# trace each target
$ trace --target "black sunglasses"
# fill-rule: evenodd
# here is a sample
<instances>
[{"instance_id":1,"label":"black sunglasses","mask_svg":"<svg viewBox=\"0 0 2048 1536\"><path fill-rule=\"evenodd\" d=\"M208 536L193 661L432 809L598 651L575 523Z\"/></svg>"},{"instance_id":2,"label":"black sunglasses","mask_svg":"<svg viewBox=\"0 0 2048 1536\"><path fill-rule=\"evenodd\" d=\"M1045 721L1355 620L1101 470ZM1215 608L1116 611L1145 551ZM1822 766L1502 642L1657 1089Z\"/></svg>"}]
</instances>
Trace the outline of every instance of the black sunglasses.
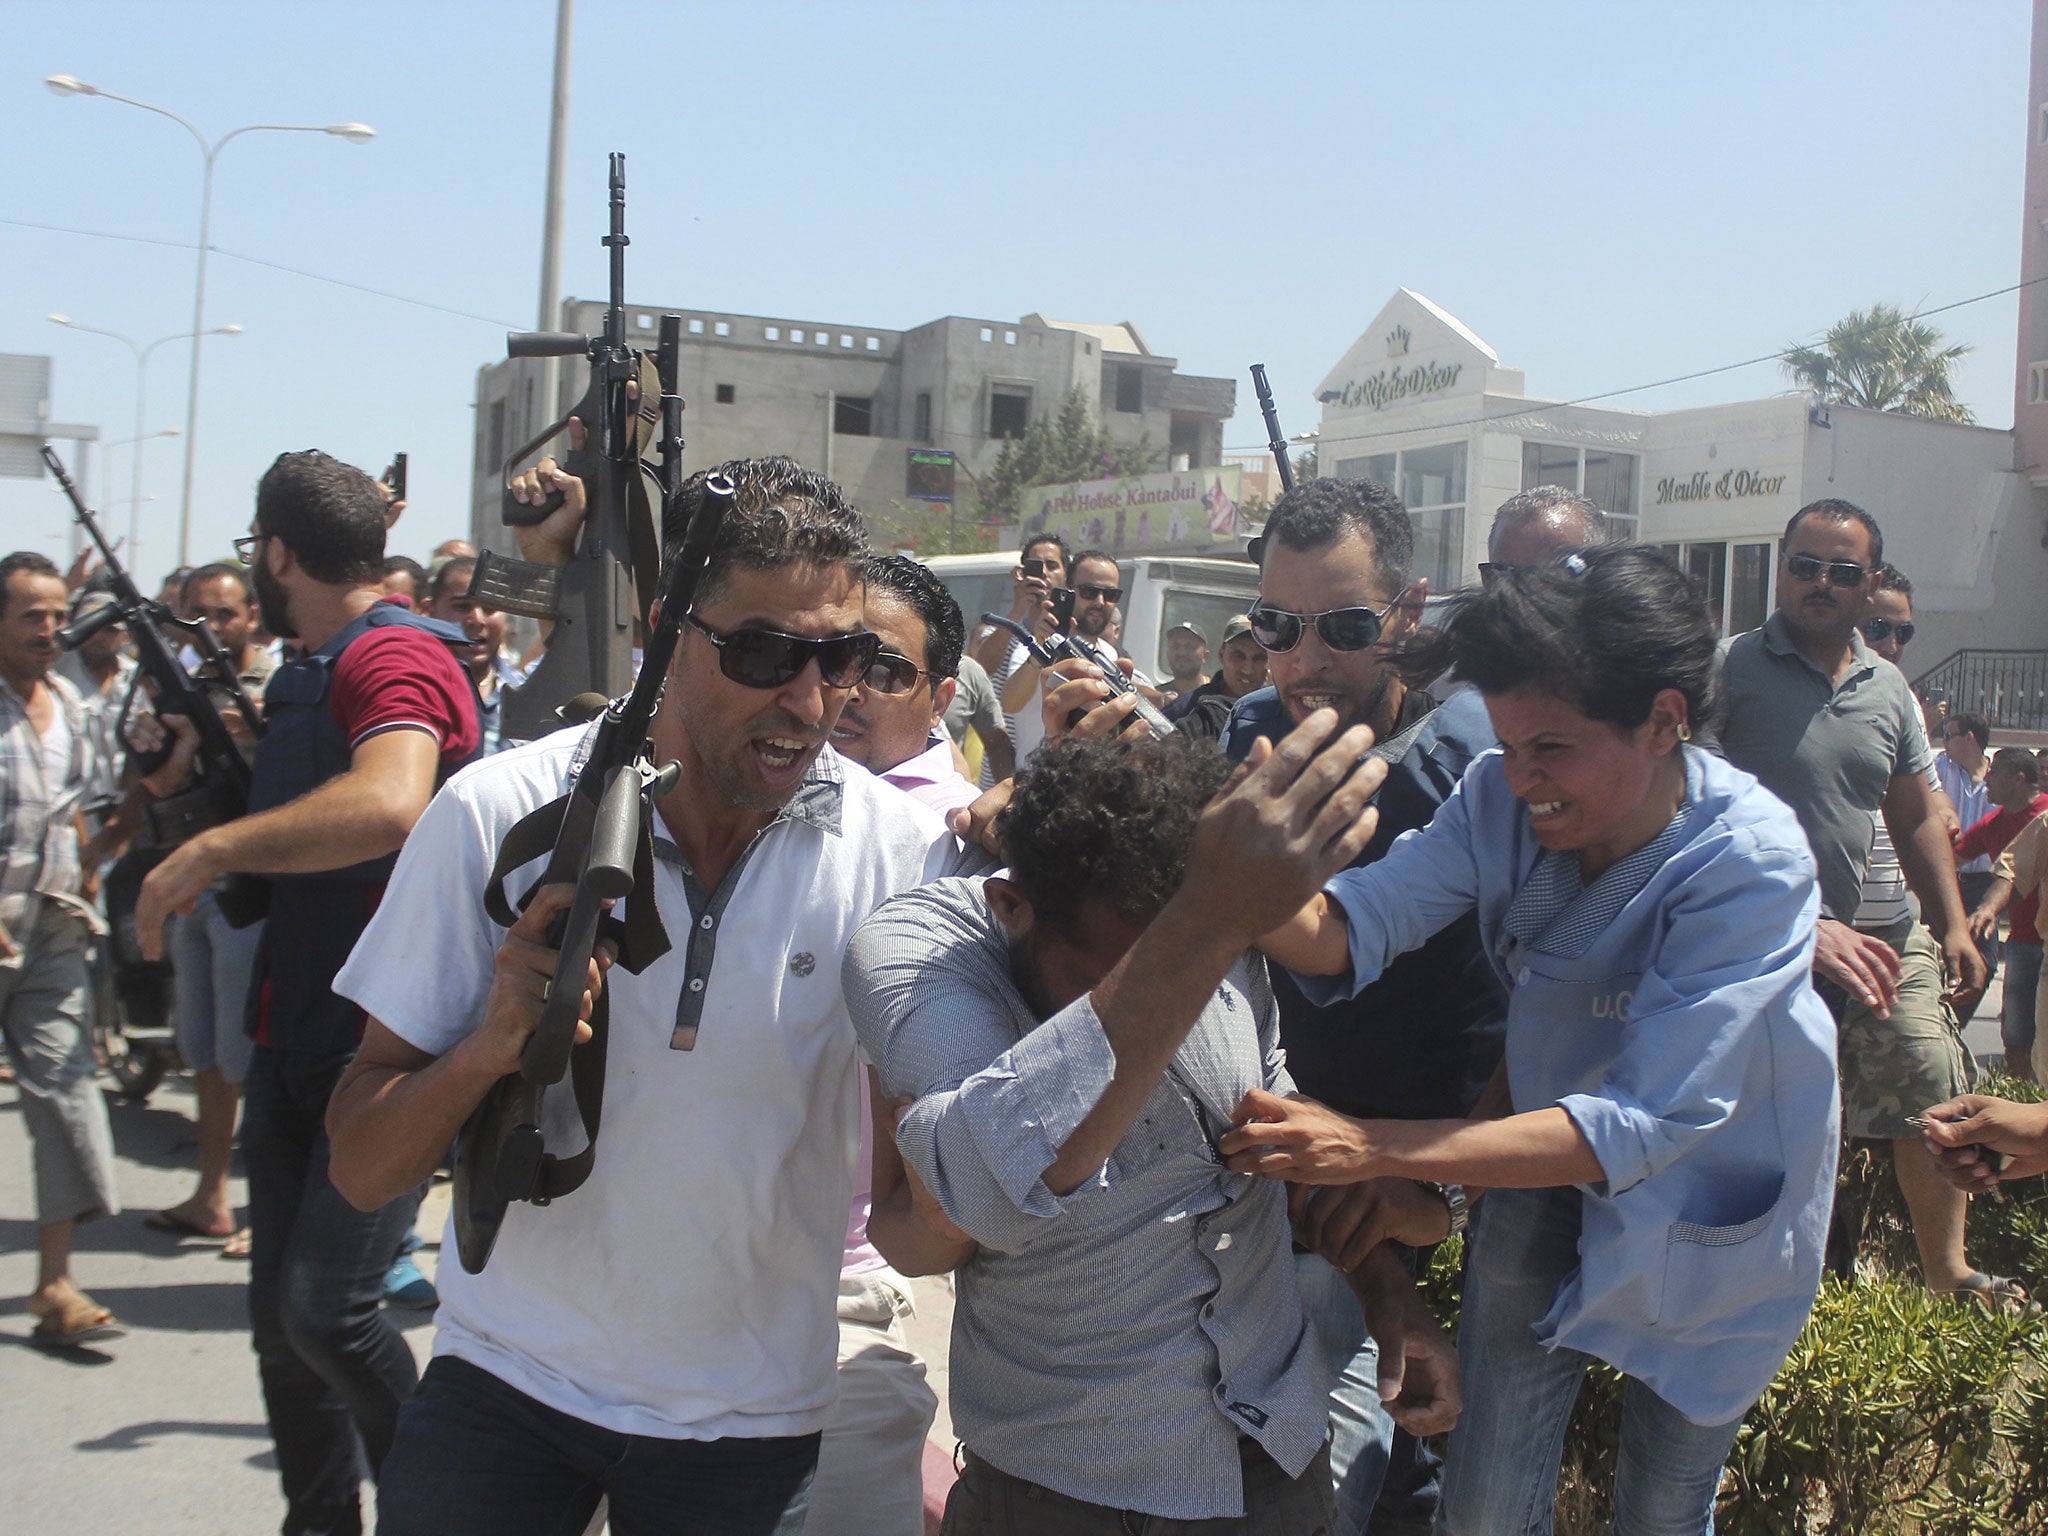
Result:
<instances>
[{"instance_id":1,"label":"black sunglasses","mask_svg":"<svg viewBox=\"0 0 2048 1536\"><path fill-rule=\"evenodd\" d=\"M911 691L919 678L929 674L899 653L882 651L875 658L860 681L860 686L871 692L886 695L901 695Z\"/></svg>"},{"instance_id":2,"label":"black sunglasses","mask_svg":"<svg viewBox=\"0 0 2048 1536\"><path fill-rule=\"evenodd\" d=\"M1406 589L1378 611L1367 607L1345 607L1312 614L1291 612L1263 603L1252 606L1247 616L1253 638L1269 653L1287 653L1300 643L1306 627L1312 623L1323 644L1333 651L1354 652L1372 647L1384 632L1386 618L1406 597Z\"/></svg>"},{"instance_id":3,"label":"black sunglasses","mask_svg":"<svg viewBox=\"0 0 2048 1536\"><path fill-rule=\"evenodd\" d=\"M824 683L833 688L850 688L862 680L875 662L881 643L879 636L868 631L822 638L796 636L764 628L741 628L723 635L714 630L692 613L685 620L708 638L718 651L721 671L730 680L752 689L778 688L800 675L815 657Z\"/></svg>"},{"instance_id":4,"label":"black sunglasses","mask_svg":"<svg viewBox=\"0 0 2048 1536\"><path fill-rule=\"evenodd\" d=\"M1864 620L1860 627L1867 641L1874 643L1880 643L1895 635L1898 644L1902 647L1910 643L1916 632L1916 625L1911 621L1894 621L1880 616Z\"/></svg>"},{"instance_id":5,"label":"black sunglasses","mask_svg":"<svg viewBox=\"0 0 2048 1536\"><path fill-rule=\"evenodd\" d=\"M1811 554L1792 554L1785 557L1787 571L1797 581L1810 583L1820 579L1824 571L1829 585L1840 588L1852 588L1861 584L1870 573L1868 567L1849 561L1827 561Z\"/></svg>"},{"instance_id":6,"label":"black sunglasses","mask_svg":"<svg viewBox=\"0 0 2048 1536\"><path fill-rule=\"evenodd\" d=\"M254 533L233 539L233 549L238 562L244 566L252 566L254 562L254 552L258 543L269 535Z\"/></svg>"},{"instance_id":7,"label":"black sunglasses","mask_svg":"<svg viewBox=\"0 0 2048 1536\"><path fill-rule=\"evenodd\" d=\"M1120 601L1124 589L1120 586L1113 587L1087 583L1077 583L1074 589L1079 596L1114 604Z\"/></svg>"}]
</instances>

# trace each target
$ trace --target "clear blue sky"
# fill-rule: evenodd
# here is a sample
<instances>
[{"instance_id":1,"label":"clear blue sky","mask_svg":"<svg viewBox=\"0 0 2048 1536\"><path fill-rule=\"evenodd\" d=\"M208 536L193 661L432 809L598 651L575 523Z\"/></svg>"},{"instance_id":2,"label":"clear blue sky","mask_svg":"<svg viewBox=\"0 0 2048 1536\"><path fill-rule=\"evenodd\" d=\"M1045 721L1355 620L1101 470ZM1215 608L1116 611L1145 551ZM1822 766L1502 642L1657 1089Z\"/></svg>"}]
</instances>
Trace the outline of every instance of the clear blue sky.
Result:
<instances>
[{"instance_id":1,"label":"clear blue sky","mask_svg":"<svg viewBox=\"0 0 2048 1536\"><path fill-rule=\"evenodd\" d=\"M1414 287L1469 323L1543 396L1566 399L1759 356L1878 299L1917 308L2017 281L2029 11L2025 4L1414 5L1280 4L791 5L579 0L564 292L601 297L604 153L628 150L634 299L903 328L946 313L1130 320L1186 370L1240 379L1233 447L1262 439L1243 369L1268 363L1290 428L1313 425L1312 388L1397 286ZM206 346L194 554L213 555L246 526L256 479L277 451L319 445L376 472L399 447L411 453L414 504L392 547L419 556L466 521L474 369L502 355L501 323L531 324L536 300L553 0L324 4L10 2L0 86L0 217L186 243L195 238L200 155L176 124L107 101L51 95L42 77L61 72L183 113L212 136L248 122L368 121L379 137L364 147L303 133L247 135L220 156L214 245L489 318L465 319L215 255L207 320L247 328ZM145 341L189 329L193 252L0 225L0 351L55 355L54 415L130 436L135 369L124 347L46 323L50 310ZM1976 350L1961 369L1962 396L1987 425L2011 424L2015 304L2009 295L1936 320ZM0 481L0 542L63 553L63 512L47 482ZM174 438L149 446L145 574L169 565L183 446ZM1768 365L1614 402L1662 409L1777 392L1783 375ZM151 363L148 430L183 425L187 351L173 342ZM127 498L127 449L99 456L95 501Z\"/></svg>"}]
</instances>

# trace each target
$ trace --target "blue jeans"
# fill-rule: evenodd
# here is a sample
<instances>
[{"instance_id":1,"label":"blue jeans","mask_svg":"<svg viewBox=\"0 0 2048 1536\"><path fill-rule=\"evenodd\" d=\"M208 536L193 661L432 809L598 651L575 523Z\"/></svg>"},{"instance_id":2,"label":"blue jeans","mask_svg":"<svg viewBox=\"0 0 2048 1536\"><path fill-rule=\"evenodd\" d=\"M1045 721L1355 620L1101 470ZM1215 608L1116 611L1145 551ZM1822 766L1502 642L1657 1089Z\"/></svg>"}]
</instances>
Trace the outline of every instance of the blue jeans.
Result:
<instances>
[{"instance_id":1,"label":"blue jeans","mask_svg":"<svg viewBox=\"0 0 2048 1536\"><path fill-rule=\"evenodd\" d=\"M2008 1062L2031 1062L2037 1027L2036 1010L2038 985L2042 969L2044 945L2012 937L2005 944L2006 967L2001 1016L2001 1040Z\"/></svg>"},{"instance_id":2,"label":"blue jeans","mask_svg":"<svg viewBox=\"0 0 2048 1536\"><path fill-rule=\"evenodd\" d=\"M1338 1536L1360 1536L1369 1531L1402 1531L1427 1528L1437 1506L1439 1462L1429 1448L1397 1428L1381 1403L1377 1387L1378 1346L1365 1330L1358 1299L1341 1273L1313 1254L1295 1254L1296 1282L1306 1316L1336 1378L1331 1398L1330 1457L1338 1515Z\"/></svg>"},{"instance_id":3,"label":"blue jeans","mask_svg":"<svg viewBox=\"0 0 2048 1536\"><path fill-rule=\"evenodd\" d=\"M609 1530L618 1536L797 1536L804 1524L820 1435L754 1439L672 1440L618 1433L547 1407L464 1359L435 1357L401 1416L398 1438L379 1485L378 1536L582 1536L602 1495L609 1498Z\"/></svg>"},{"instance_id":4,"label":"blue jeans","mask_svg":"<svg viewBox=\"0 0 2048 1536\"><path fill-rule=\"evenodd\" d=\"M362 1529L358 1488L364 1469L376 1476L393 1440L400 1406L413 1390L418 1377L410 1347L381 1310L383 1278L419 1207L413 1194L366 1215L347 1203L329 1180L324 1111L349 1054L283 1052L257 1045L246 1076L242 1145L248 1173L252 1245L249 1299L254 1346L287 1509L283 1536L356 1536Z\"/></svg>"},{"instance_id":5,"label":"blue jeans","mask_svg":"<svg viewBox=\"0 0 2048 1536\"><path fill-rule=\"evenodd\" d=\"M1533 1331L1578 1263L1581 1193L1569 1188L1491 1191L1475 1207L1458 1337L1464 1409L1449 1441L1438 1536L1549 1536L1563 1443L1588 1356L1569 1349L1544 1350ZM1711 1531L1715 1491L1741 1421L1698 1427L1637 1380L1626 1383L1614 1494L1616 1536L1702 1536Z\"/></svg>"}]
</instances>

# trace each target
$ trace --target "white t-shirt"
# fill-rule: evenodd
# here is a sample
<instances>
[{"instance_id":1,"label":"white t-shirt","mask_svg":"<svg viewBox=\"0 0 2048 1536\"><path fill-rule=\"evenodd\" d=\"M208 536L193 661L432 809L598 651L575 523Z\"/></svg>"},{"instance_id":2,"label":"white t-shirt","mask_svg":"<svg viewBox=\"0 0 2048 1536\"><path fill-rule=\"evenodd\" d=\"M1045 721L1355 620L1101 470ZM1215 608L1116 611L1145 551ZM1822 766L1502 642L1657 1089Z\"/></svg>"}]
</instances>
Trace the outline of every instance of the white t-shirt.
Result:
<instances>
[{"instance_id":1,"label":"white t-shirt","mask_svg":"<svg viewBox=\"0 0 2048 1536\"><path fill-rule=\"evenodd\" d=\"M1006 726L1014 751L1016 769L1020 773L1045 740L1042 709L1044 681L1041 673L1039 690L1022 708L1006 712ZM1014 639L998 673L993 678L999 698L1006 684L1028 655L1023 642ZM1086 642L1112 663L1118 658L1117 648L1106 639L1098 636ZM986 789L993 784L992 766L984 763L979 787Z\"/></svg>"},{"instance_id":2,"label":"white t-shirt","mask_svg":"<svg viewBox=\"0 0 2048 1536\"><path fill-rule=\"evenodd\" d=\"M789 808L756 842L725 903L694 911L676 858L657 859L657 898L674 948L637 977L613 969L604 1119L594 1170L585 1185L546 1207L513 1204L482 1274L443 1264L435 1351L463 1358L550 1407L619 1432L677 1439L801 1435L821 1428L836 1391L836 1296L858 1140L856 1044L840 988L841 958L855 928L880 902L943 871L957 846L934 812L838 758L828 746ZM456 774L435 798L407 840L385 897L334 987L419 1050L444 1054L479 1022L504 932L486 915L483 893L497 847L515 822L563 792L581 727L499 753ZM690 943L708 931L714 942L694 1049L671 1048L691 969ZM550 1149L569 1153L583 1144L567 1079L548 1094L544 1119ZM540 871L538 859L507 880L515 900Z\"/></svg>"}]
</instances>

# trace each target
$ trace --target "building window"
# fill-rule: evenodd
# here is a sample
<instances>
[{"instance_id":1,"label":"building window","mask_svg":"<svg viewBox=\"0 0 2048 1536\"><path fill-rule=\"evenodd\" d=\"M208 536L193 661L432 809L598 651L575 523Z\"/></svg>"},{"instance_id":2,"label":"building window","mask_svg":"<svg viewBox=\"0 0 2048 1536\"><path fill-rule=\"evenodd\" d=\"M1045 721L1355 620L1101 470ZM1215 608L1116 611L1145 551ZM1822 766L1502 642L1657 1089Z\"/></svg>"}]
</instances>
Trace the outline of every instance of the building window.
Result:
<instances>
[{"instance_id":1,"label":"building window","mask_svg":"<svg viewBox=\"0 0 2048 1536\"><path fill-rule=\"evenodd\" d=\"M1760 540L1732 544L1722 541L1660 544L1657 548L1685 572L1706 603L1718 633L1734 635L1761 627L1770 610L1774 549L1770 541Z\"/></svg>"},{"instance_id":2,"label":"building window","mask_svg":"<svg viewBox=\"0 0 2048 1536\"><path fill-rule=\"evenodd\" d=\"M880 346L879 339L873 336L869 336L865 338L865 350L872 352L878 351Z\"/></svg>"},{"instance_id":3,"label":"building window","mask_svg":"<svg viewBox=\"0 0 2048 1536\"><path fill-rule=\"evenodd\" d=\"M929 444L933 441L932 428L932 395L928 392L921 392L915 397L914 408L914 437L919 443Z\"/></svg>"},{"instance_id":4,"label":"building window","mask_svg":"<svg viewBox=\"0 0 2048 1536\"><path fill-rule=\"evenodd\" d=\"M790 342L800 344L805 341L805 332L800 329L792 329L790 333Z\"/></svg>"},{"instance_id":5,"label":"building window","mask_svg":"<svg viewBox=\"0 0 2048 1536\"><path fill-rule=\"evenodd\" d=\"M1027 387L991 385L988 437L998 439L1022 438L1028 426L1031 396Z\"/></svg>"},{"instance_id":6,"label":"building window","mask_svg":"<svg viewBox=\"0 0 2048 1536\"><path fill-rule=\"evenodd\" d=\"M979 332L980 340L985 343L993 342L993 329L989 327L982 327Z\"/></svg>"},{"instance_id":7,"label":"building window","mask_svg":"<svg viewBox=\"0 0 2048 1536\"><path fill-rule=\"evenodd\" d=\"M765 326L764 331L765 339L772 341L778 341L782 338L780 328L776 326Z\"/></svg>"},{"instance_id":8,"label":"building window","mask_svg":"<svg viewBox=\"0 0 2048 1536\"><path fill-rule=\"evenodd\" d=\"M1734 547L1726 632L1732 634L1744 633L1761 627L1768 615L1770 598L1769 587L1773 563L1770 542L1741 543Z\"/></svg>"},{"instance_id":9,"label":"building window","mask_svg":"<svg viewBox=\"0 0 2048 1536\"><path fill-rule=\"evenodd\" d=\"M641 312L636 315L636 326L642 330L651 330L655 328L655 316L646 312Z\"/></svg>"},{"instance_id":10,"label":"building window","mask_svg":"<svg viewBox=\"0 0 2048 1536\"><path fill-rule=\"evenodd\" d=\"M840 396L835 398L833 431L839 435L872 436L872 397L854 397Z\"/></svg>"},{"instance_id":11,"label":"building window","mask_svg":"<svg viewBox=\"0 0 2048 1536\"><path fill-rule=\"evenodd\" d=\"M719 404L734 404L736 397L736 386L730 383L720 383L715 386L715 401Z\"/></svg>"},{"instance_id":12,"label":"building window","mask_svg":"<svg viewBox=\"0 0 2048 1536\"><path fill-rule=\"evenodd\" d=\"M703 334L705 327L702 318L693 318L688 321L688 329L690 334L697 335Z\"/></svg>"},{"instance_id":13,"label":"building window","mask_svg":"<svg viewBox=\"0 0 2048 1536\"><path fill-rule=\"evenodd\" d=\"M2048 361L2034 362L2029 365L2027 403L2031 405L2048 404Z\"/></svg>"},{"instance_id":14,"label":"building window","mask_svg":"<svg viewBox=\"0 0 2048 1536\"><path fill-rule=\"evenodd\" d=\"M1339 478L1367 478L1394 490L1402 498L1414 529L1413 575L1428 580L1433 591L1445 592L1463 584L1467 448L1460 442L1338 461L1334 471Z\"/></svg>"},{"instance_id":15,"label":"building window","mask_svg":"<svg viewBox=\"0 0 2048 1536\"><path fill-rule=\"evenodd\" d=\"M730 337L730 331L729 322L719 321L714 324L714 334L719 337Z\"/></svg>"},{"instance_id":16,"label":"building window","mask_svg":"<svg viewBox=\"0 0 2048 1536\"><path fill-rule=\"evenodd\" d=\"M1005 330L1004 335L1004 343L1007 345L1015 345L1017 337L1015 330Z\"/></svg>"},{"instance_id":17,"label":"building window","mask_svg":"<svg viewBox=\"0 0 2048 1536\"><path fill-rule=\"evenodd\" d=\"M494 475L505 462L506 403L503 399L491 402L489 410L486 449L486 466Z\"/></svg>"},{"instance_id":18,"label":"building window","mask_svg":"<svg viewBox=\"0 0 2048 1536\"><path fill-rule=\"evenodd\" d=\"M1524 441L1523 446L1522 490L1550 484L1583 495L1606 515L1609 536L1632 541L1637 537L1639 528L1635 486L1639 456L1609 450Z\"/></svg>"},{"instance_id":19,"label":"building window","mask_svg":"<svg viewBox=\"0 0 2048 1536\"><path fill-rule=\"evenodd\" d=\"M854 338L848 334L841 334L839 341L840 348L851 349L854 344Z\"/></svg>"},{"instance_id":20,"label":"building window","mask_svg":"<svg viewBox=\"0 0 2048 1536\"><path fill-rule=\"evenodd\" d=\"M1121 413L1139 413L1142 409L1142 371L1136 367L1119 364L1116 370L1115 397L1115 409Z\"/></svg>"},{"instance_id":21,"label":"building window","mask_svg":"<svg viewBox=\"0 0 2048 1536\"><path fill-rule=\"evenodd\" d=\"M829 346L830 339L828 334L822 331L814 333L814 343L819 346Z\"/></svg>"}]
</instances>

